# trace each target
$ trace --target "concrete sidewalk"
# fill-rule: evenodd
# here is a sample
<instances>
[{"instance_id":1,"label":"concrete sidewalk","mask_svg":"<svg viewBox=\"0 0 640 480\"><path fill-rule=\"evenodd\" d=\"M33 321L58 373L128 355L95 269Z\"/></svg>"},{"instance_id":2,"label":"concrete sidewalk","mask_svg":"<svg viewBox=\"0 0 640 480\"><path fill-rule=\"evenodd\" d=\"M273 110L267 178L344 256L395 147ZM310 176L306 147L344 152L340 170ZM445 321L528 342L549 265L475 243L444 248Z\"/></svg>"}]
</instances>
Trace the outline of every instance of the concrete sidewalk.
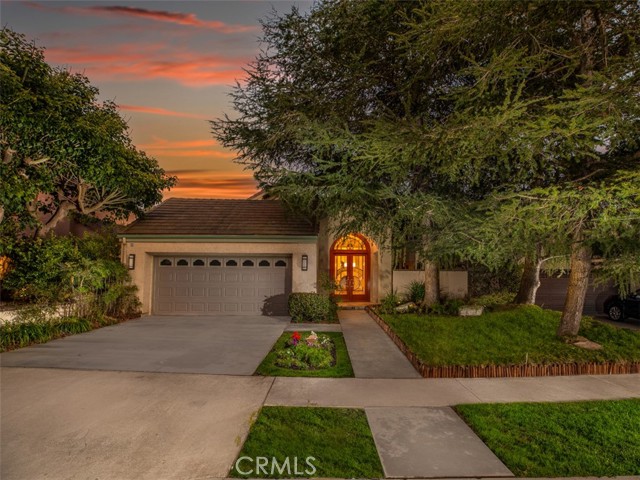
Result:
<instances>
[{"instance_id":1,"label":"concrete sidewalk","mask_svg":"<svg viewBox=\"0 0 640 480\"><path fill-rule=\"evenodd\" d=\"M266 405L349 407L435 407L471 403L546 402L640 398L640 374L621 375L549 377L477 379L363 379L353 378L334 379L277 377L266 399Z\"/></svg>"},{"instance_id":2,"label":"concrete sidewalk","mask_svg":"<svg viewBox=\"0 0 640 480\"><path fill-rule=\"evenodd\" d=\"M392 379L417 378L421 377L404 355L384 332L364 310L340 310L339 314L340 322L354 372L356 378L388 378Z\"/></svg>"}]
</instances>

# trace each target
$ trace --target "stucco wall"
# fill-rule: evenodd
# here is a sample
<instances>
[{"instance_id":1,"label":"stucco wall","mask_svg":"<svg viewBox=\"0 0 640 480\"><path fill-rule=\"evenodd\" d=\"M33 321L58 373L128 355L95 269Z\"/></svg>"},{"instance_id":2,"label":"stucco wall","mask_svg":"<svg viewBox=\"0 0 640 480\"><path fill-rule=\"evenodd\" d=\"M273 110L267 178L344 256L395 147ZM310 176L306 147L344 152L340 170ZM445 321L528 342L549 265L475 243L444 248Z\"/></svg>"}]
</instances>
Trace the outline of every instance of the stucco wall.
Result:
<instances>
[{"instance_id":1,"label":"stucco wall","mask_svg":"<svg viewBox=\"0 0 640 480\"><path fill-rule=\"evenodd\" d=\"M180 253L187 254L206 254L215 255L219 254L240 255L290 255L292 259L292 292L307 292L316 291L317 271L317 247L315 242L304 243L252 242L198 242L173 241L156 242L129 240L123 240L122 249L122 259L125 264L129 254L135 254L135 269L130 271L133 281L138 287L143 313L149 313L152 305L154 270L154 256ZM301 258L303 254L308 255L309 262L308 271L301 271Z\"/></svg>"},{"instance_id":2,"label":"stucco wall","mask_svg":"<svg viewBox=\"0 0 640 480\"><path fill-rule=\"evenodd\" d=\"M468 275L467 271L439 271L440 293L448 298L463 298L467 296L468 292ZM400 295L404 295L409 285L413 281L424 282L424 271L402 270L397 270L393 272L393 290Z\"/></svg>"}]
</instances>

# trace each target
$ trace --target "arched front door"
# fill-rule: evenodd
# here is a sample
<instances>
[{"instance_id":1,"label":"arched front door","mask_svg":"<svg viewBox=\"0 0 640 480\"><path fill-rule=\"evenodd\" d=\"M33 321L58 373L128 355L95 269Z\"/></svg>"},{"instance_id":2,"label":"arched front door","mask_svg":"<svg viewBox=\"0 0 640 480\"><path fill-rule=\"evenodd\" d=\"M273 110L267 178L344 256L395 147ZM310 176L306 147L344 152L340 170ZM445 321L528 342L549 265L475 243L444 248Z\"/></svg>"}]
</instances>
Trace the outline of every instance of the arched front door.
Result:
<instances>
[{"instance_id":1,"label":"arched front door","mask_svg":"<svg viewBox=\"0 0 640 480\"><path fill-rule=\"evenodd\" d=\"M331 277L338 288L334 293L345 301L369 301L370 297L369 287L370 265L370 248L365 238L358 234L350 234L335 241L330 251L331 263Z\"/></svg>"}]
</instances>

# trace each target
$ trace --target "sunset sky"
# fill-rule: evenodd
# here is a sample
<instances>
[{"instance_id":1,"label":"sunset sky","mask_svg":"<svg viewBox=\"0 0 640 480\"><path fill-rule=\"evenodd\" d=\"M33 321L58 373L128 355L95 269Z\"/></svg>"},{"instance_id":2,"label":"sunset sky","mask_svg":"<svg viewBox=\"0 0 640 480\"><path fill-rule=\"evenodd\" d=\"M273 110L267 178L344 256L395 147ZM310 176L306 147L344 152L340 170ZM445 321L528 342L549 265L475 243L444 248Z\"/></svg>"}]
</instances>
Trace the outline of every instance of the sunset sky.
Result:
<instances>
[{"instance_id":1,"label":"sunset sky","mask_svg":"<svg viewBox=\"0 0 640 480\"><path fill-rule=\"evenodd\" d=\"M165 196L194 197L245 198L257 191L251 172L233 163L234 153L221 147L213 140L207 120L233 113L228 95L235 80L243 81L243 67L257 55L261 31L258 20L274 12L288 12L294 4L302 10L310 8L309 1L90 1L2 1L1 24L24 34L45 49L46 59L49 63L83 73L100 89L102 98L116 101L129 124L132 138L136 146L156 158L163 168L179 178L179 184Z\"/></svg>"}]
</instances>

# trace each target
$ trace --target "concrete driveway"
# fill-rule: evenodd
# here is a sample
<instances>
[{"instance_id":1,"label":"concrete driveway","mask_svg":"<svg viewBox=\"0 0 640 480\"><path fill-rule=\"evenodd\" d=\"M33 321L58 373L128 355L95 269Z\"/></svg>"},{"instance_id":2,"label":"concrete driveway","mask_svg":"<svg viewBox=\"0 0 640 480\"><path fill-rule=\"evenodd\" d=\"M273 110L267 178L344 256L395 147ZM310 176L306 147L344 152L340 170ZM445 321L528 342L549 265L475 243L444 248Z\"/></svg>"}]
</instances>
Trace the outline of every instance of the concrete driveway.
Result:
<instances>
[{"instance_id":1,"label":"concrete driveway","mask_svg":"<svg viewBox=\"0 0 640 480\"><path fill-rule=\"evenodd\" d=\"M0 373L1 422L0 477L4 480L20 480L24 479L79 480L93 479L108 480L208 479L225 477L245 440L251 421L257 414L273 382L273 377L226 376L24 368L1 368Z\"/></svg>"},{"instance_id":2,"label":"concrete driveway","mask_svg":"<svg viewBox=\"0 0 640 480\"><path fill-rule=\"evenodd\" d=\"M212 316L208 317L170 316L148 316L116 325L1 354L0 364L5 367L31 367L91 370L219 374L231 375L252 375L259 364L291 320L287 317L245 316Z\"/></svg>"}]
</instances>

